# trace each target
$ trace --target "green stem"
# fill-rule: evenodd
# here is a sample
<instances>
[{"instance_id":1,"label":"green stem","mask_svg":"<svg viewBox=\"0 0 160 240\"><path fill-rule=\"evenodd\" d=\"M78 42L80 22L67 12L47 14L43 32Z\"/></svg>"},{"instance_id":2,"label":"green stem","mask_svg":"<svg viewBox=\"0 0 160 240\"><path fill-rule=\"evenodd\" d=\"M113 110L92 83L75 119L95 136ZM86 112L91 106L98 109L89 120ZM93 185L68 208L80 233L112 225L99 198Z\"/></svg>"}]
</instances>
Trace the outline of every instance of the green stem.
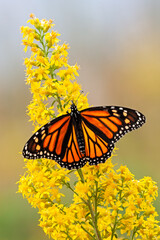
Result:
<instances>
[{"instance_id":1,"label":"green stem","mask_svg":"<svg viewBox=\"0 0 160 240\"><path fill-rule=\"evenodd\" d=\"M91 233L86 230L83 226L82 224L81 227L91 238L95 240L95 237L91 235Z\"/></svg>"},{"instance_id":2,"label":"green stem","mask_svg":"<svg viewBox=\"0 0 160 240\"><path fill-rule=\"evenodd\" d=\"M42 31L40 30L39 29L39 33L40 39L39 40L42 45L44 54L46 58L48 55L48 48L46 52L46 47L47 47L45 43L44 42L44 35Z\"/></svg>"},{"instance_id":3,"label":"green stem","mask_svg":"<svg viewBox=\"0 0 160 240\"><path fill-rule=\"evenodd\" d=\"M76 193L72 187L71 187L69 183L65 183L64 181L64 185L66 186L74 193L78 196L79 196L77 192ZM93 236L80 224L82 229L86 232L88 232L86 233L90 235L89 236L93 238L95 240L94 236ZM88 206L89 206L88 202L82 198L80 199ZM81 170L82 176L83 174ZM100 239L102 238L98 238L98 240Z\"/></svg>"},{"instance_id":4,"label":"green stem","mask_svg":"<svg viewBox=\"0 0 160 240\"><path fill-rule=\"evenodd\" d=\"M66 182L62 183L68 188L75 194L78 196L79 196L77 192L76 193L72 187L71 187L69 183L64 183ZM81 198L82 201L86 204L87 204L87 201L85 199Z\"/></svg>"},{"instance_id":5,"label":"green stem","mask_svg":"<svg viewBox=\"0 0 160 240\"><path fill-rule=\"evenodd\" d=\"M94 205L95 211L95 216L96 226L97 224L97 199L98 187L98 183L99 182L95 181L96 186L95 195L95 201Z\"/></svg>"},{"instance_id":6,"label":"green stem","mask_svg":"<svg viewBox=\"0 0 160 240\"><path fill-rule=\"evenodd\" d=\"M95 213L94 213L90 199L89 198L88 205L91 215L92 221L93 224L96 237L97 240L102 240L100 233L98 229L98 227L96 223L95 217Z\"/></svg>"},{"instance_id":7,"label":"green stem","mask_svg":"<svg viewBox=\"0 0 160 240\"><path fill-rule=\"evenodd\" d=\"M85 182L82 170L80 169L82 168L78 169L77 170L77 171L79 175L82 183L84 183Z\"/></svg>"},{"instance_id":8,"label":"green stem","mask_svg":"<svg viewBox=\"0 0 160 240\"><path fill-rule=\"evenodd\" d=\"M96 211L94 212L90 198L89 198L87 202L86 203L88 207L90 212L93 225L95 234L97 240L102 240L100 233L98 229L97 222L97 200L95 202L96 206L95 207ZM82 170L80 169L77 170L77 171L80 177L82 183L84 183L85 182ZM97 195L97 193L95 194ZM97 198L97 196L95 197Z\"/></svg>"},{"instance_id":9,"label":"green stem","mask_svg":"<svg viewBox=\"0 0 160 240\"><path fill-rule=\"evenodd\" d=\"M63 106L62 108L61 100L58 94L57 92L57 100L60 108L62 112L63 110Z\"/></svg>"},{"instance_id":10,"label":"green stem","mask_svg":"<svg viewBox=\"0 0 160 240\"><path fill-rule=\"evenodd\" d=\"M134 240L134 237L138 229L138 227L134 227L132 235L132 240ZM140 217L138 213L137 216L137 220L141 218Z\"/></svg>"},{"instance_id":11,"label":"green stem","mask_svg":"<svg viewBox=\"0 0 160 240\"><path fill-rule=\"evenodd\" d=\"M46 58L47 56L48 58L49 48L46 43L44 39L45 34L43 32L40 28L38 33L37 31L38 35L39 33L39 40L42 46L42 50ZM63 111L63 106L62 106L60 97L57 92L56 97L58 99L56 99L58 103L59 108L60 106L61 111ZM53 80L54 76L54 74L56 77L56 73L55 75L54 73L54 69L55 71L54 67L53 70L51 67L50 71L50 75Z\"/></svg>"},{"instance_id":12,"label":"green stem","mask_svg":"<svg viewBox=\"0 0 160 240\"><path fill-rule=\"evenodd\" d=\"M117 210L117 215L115 219L114 225L112 229L112 231L111 240L113 240L113 238L115 234L116 227L117 223L118 212Z\"/></svg>"},{"instance_id":13,"label":"green stem","mask_svg":"<svg viewBox=\"0 0 160 240\"><path fill-rule=\"evenodd\" d=\"M117 222L118 214L119 210L117 210L117 214L115 218L114 227L113 225L112 231L111 240L113 240L113 238L115 234L116 228L118 221ZM119 199L121 202L123 197L122 196L122 190L120 190L119 195ZM123 182L124 182L122 178L122 184L121 188L123 189Z\"/></svg>"},{"instance_id":14,"label":"green stem","mask_svg":"<svg viewBox=\"0 0 160 240\"><path fill-rule=\"evenodd\" d=\"M136 232L135 228L134 228L132 236L132 240L134 240L134 237Z\"/></svg>"},{"instance_id":15,"label":"green stem","mask_svg":"<svg viewBox=\"0 0 160 240\"><path fill-rule=\"evenodd\" d=\"M67 230L67 233L64 231L61 232L67 235L67 239L73 240L72 239L69 235Z\"/></svg>"},{"instance_id":16,"label":"green stem","mask_svg":"<svg viewBox=\"0 0 160 240\"><path fill-rule=\"evenodd\" d=\"M69 183L64 183L66 182L62 183L74 193L78 196L79 196L77 192L76 193L72 187L71 187Z\"/></svg>"}]
</instances>

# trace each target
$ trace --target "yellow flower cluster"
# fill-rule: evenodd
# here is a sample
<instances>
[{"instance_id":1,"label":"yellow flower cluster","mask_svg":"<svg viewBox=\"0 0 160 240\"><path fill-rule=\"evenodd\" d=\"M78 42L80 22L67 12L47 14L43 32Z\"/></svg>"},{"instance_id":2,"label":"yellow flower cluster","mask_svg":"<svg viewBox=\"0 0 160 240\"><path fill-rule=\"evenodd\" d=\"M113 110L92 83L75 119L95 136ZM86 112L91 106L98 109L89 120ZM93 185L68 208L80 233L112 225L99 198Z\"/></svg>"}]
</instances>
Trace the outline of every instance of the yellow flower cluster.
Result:
<instances>
[{"instance_id":1,"label":"yellow flower cluster","mask_svg":"<svg viewBox=\"0 0 160 240\"><path fill-rule=\"evenodd\" d=\"M33 95L32 100L28 107L28 114L30 118L37 130L39 126L43 125L49 121L50 119L55 117L54 105L57 107L59 115L65 113L69 108L72 101L76 103L79 110L88 107L88 102L87 98L81 91L81 87L75 80L75 76L79 76L77 71L79 68L76 63L74 66L68 65L68 53L67 51L69 47L68 44L63 43L62 45L59 45L60 40L57 38L60 34L55 31L51 30L54 25L51 20L47 21L48 20L42 19L41 21L32 14L30 15L31 19L28 21L32 26L32 28L27 26L22 26L21 31L23 34L23 45L25 45L24 51L27 51L27 48L30 47L31 53L30 58L25 58L24 63L26 67L26 83L30 85L30 90Z\"/></svg>"},{"instance_id":2,"label":"yellow flower cluster","mask_svg":"<svg viewBox=\"0 0 160 240\"><path fill-rule=\"evenodd\" d=\"M112 164L111 157L106 162L97 166L91 166L87 164L81 169L71 171L61 168L55 161L46 159L30 160L25 160L25 167L26 171L19 181L19 191L28 201L33 207L38 208L40 216L40 225L48 236L55 240L90 240L94 239L99 240L133 239L140 240L155 240L160 239L160 228L159 223L156 219L158 214L153 206L154 201L158 195L156 184L149 176L137 181L126 166L122 166L118 169ZM78 103L78 109L86 108L88 104L86 96L80 93L81 89L80 85L74 80L78 69L77 65L71 66L68 63L67 54L68 44L59 45L58 33L50 29L53 25L51 20L40 20L32 14L29 21L35 28L23 27L21 28L24 38L25 52L29 46L31 49L31 57L25 59L27 84L30 84L30 90L33 95L33 99L28 108L28 113L36 128L40 125L45 124L51 117L55 117L54 106L55 103L59 114L66 112L70 105L71 100ZM72 202L68 200L65 195L66 187L73 197Z\"/></svg>"},{"instance_id":3,"label":"yellow flower cluster","mask_svg":"<svg viewBox=\"0 0 160 240\"><path fill-rule=\"evenodd\" d=\"M114 239L141 239L145 240L154 239L160 239L160 227L156 218L158 214L153 206L153 202L157 196L157 187L155 182L149 177L145 177L139 181L135 179L126 166L122 166L116 171L110 159L106 163L95 166L85 165L82 170L74 171L74 173L78 179L74 184L70 182L71 175L69 170L63 169L53 161L49 160L32 160L26 161L26 166L27 170L24 176L22 176L19 182L19 190L28 200L31 205L39 209L40 219L40 225L43 229L45 233L49 235L52 239L76 239L80 240L95 239L113 240ZM61 189L65 186L74 193L72 203L70 204L63 201L64 196ZM126 238L118 238L118 236L124 236L127 234Z\"/></svg>"}]
</instances>

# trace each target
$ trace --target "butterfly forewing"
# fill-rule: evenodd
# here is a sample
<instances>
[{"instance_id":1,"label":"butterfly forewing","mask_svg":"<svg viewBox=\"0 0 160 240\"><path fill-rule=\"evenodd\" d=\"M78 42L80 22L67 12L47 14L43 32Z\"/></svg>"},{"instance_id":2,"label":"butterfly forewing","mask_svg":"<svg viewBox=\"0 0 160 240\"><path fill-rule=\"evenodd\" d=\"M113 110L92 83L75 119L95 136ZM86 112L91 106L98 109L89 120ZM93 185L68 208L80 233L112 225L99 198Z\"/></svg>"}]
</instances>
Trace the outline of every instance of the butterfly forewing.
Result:
<instances>
[{"instance_id":1,"label":"butterfly forewing","mask_svg":"<svg viewBox=\"0 0 160 240\"><path fill-rule=\"evenodd\" d=\"M23 156L28 159L47 158L57 160L59 160L63 158L65 153L65 149L67 145L68 139L71 132L71 118L69 114L56 118L41 128L34 134L33 135L25 145L23 151Z\"/></svg>"},{"instance_id":2,"label":"butterfly forewing","mask_svg":"<svg viewBox=\"0 0 160 240\"><path fill-rule=\"evenodd\" d=\"M139 112L138 111L127 108L118 107L112 106L108 106L110 107L101 107L89 108L86 110L81 111L81 115L85 122L88 123L93 130L101 135L102 138L108 142L114 141L115 142L116 141L126 133L126 132L131 131L142 126L145 122L145 116Z\"/></svg>"}]
</instances>

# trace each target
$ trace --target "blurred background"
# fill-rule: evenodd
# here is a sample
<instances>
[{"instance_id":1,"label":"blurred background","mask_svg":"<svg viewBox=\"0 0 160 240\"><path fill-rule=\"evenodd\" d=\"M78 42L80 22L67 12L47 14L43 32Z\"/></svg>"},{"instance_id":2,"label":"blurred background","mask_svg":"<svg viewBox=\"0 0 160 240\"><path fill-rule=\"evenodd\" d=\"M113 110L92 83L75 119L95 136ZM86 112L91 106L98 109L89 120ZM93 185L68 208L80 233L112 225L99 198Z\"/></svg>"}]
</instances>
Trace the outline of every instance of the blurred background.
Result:
<instances>
[{"instance_id":1,"label":"blurred background","mask_svg":"<svg viewBox=\"0 0 160 240\"><path fill-rule=\"evenodd\" d=\"M127 135L116 144L119 149L114 161L127 166L137 179L150 175L158 184L160 190L160 159L159 155L160 113L160 1L156 0L120 0L87 0L76 1L72 0L34 0L22 1L18 0L10 1L0 1L0 28L1 32L0 43L0 124L1 131L0 144L1 153L0 166L0 240L43 240L48 239L38 225L38 217L37 210L32 208L20 194L16 194L17 188L16 183L24 171L23 157L18 153L21 152L24 144L31 135L33 128L26 114L26 107L31 99L28 88L24 81L25 76L23 62L25 55L21 41L20 26L27 24L30 13L34 13L38 18L54 19L55 29L60 33L62 42L66 41L70 45L69 56L69 63L80 65L79 77L78 81L82 86L84 93L89 92L88 98L91 105L120 105L137 109L146 115L148 121L142 128ZM155 204L158 213L160 214L160 199L159 196Z\"/></svg>"}]
</instances>

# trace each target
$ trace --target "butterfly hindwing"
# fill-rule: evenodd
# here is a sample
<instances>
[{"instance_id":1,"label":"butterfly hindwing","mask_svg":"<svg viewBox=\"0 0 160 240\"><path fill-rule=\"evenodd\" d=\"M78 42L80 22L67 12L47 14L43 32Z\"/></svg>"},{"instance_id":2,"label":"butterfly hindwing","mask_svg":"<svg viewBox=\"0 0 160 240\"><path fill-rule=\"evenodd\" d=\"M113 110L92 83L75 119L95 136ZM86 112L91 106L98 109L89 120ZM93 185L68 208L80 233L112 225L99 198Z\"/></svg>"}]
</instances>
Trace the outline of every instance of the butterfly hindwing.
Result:
<instances>
[{"instance_id":1,"label":"butterfly hindwing","mask_svg":"<svg viewBox=\"0 0 160 240\"><path fill-rule=\"evenodd\" d=\"M62 160L62 161L57 162L63 167L65 167L69 169L77 169L83 167L86 163L86 159L84 155L84 154L81 153L79 147L75 130L75 128L74 124L71 124L72 128L69 138L67 142L67 144L64 157Z\"/></svg>"},{"instance_id":2,"label":"butterfly hindwing","mask_svg":"<svg viewBox=\"0 0 160 240\"><path fill-rule=\"evenodd\" d=\"M105 141L104 140L98 131L94 131L94 129L91 125L86 122L82 121L82 126L85 142L85 152L86 158L90 165L97 165L97 164L105 162L111 155L111 153L114 147L114 144L110 143L110 144Z\"/></svg>"}]
</instances>

